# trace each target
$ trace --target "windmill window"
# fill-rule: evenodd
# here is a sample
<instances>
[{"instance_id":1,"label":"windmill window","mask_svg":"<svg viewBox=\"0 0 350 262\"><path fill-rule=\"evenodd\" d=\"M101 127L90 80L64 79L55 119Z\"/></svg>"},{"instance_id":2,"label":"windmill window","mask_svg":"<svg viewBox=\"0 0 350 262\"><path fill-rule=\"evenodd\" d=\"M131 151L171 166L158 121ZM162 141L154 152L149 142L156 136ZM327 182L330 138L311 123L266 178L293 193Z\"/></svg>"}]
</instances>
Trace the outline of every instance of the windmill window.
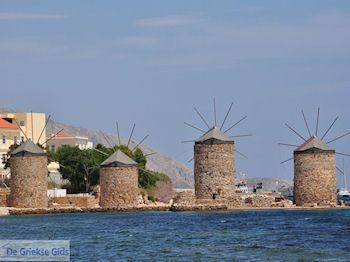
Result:
<instances>
[{"instance_id":1,"label":"windmill window","mask_svg":"<svg viewBox=\"0 0 350 262\"><path fill-rule=\"evenodd\" d=\"M24 121L20 121L20 126L24 126L24 124L25 126Z\"/></svg>"},{"instance_id":2,"label":"windmill window","mask_svg":"<svg viewBox=\"0 0 350 262\"><path fill-rule=\"evenodd\" d=\"M21 136L21 142L24 142L24 136Z\"/></svg>"},{"instance_id":3,"label":"windmill window","mask_svg":"<svg viewBox=\"0 0 350 262\"><path fill-rule=\"evenodd\" d=\"M6 144L6 136L4 134L2 137L2 143L5 144Z\"/></svg>"},{"instance_id":4,"label":"windmill window","mask_svg":"<svg viewBox=\"0 0 350 262\"><path fill-rule=\"evenodd\" d=\"M55 151L55 145L51 145L51 150L54 151Z\"/></svg>"},{"instance_id":5,"label":"windmill window","mask_svg":"<svg viewBox=\"0 0 350 262\"><path fill-rule=\"evenodd\" d=\"M17 144L17 136L14 136L14 144Z\"/></svg>"}]
</instances>

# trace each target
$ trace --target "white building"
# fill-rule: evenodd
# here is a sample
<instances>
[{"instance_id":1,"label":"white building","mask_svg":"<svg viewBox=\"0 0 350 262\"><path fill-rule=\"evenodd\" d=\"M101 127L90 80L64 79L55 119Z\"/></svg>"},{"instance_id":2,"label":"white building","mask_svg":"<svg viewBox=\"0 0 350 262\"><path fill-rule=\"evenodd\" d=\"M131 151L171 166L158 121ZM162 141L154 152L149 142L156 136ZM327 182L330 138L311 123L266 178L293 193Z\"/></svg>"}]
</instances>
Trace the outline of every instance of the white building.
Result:
<instances>
[{"instance_id":1,"label":"white building","mask_svg":"<svg viewBox=\"0 0 350 262\"><path fill-rule=\"evenodd\" d=\"M52 139L47 142L47 145L50 150L55 151L59 148L63 146L69 145L70 146L75 146L79 147L79 149L83 150L88 149L92 149L94 144L90 141L89 141L88 137L76 136L70 134L64 131L60 131L54 138L54 134L51 135Z\"/></svg>"}]
</instances>

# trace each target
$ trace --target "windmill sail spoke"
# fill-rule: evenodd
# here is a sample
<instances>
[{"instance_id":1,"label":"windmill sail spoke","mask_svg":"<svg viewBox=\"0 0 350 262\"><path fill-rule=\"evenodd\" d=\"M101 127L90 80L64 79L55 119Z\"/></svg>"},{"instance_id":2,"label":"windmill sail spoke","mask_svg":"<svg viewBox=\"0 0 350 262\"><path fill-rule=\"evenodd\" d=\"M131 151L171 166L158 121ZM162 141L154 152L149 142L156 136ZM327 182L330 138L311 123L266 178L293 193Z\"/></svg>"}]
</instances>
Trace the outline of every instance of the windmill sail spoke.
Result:
<instances>
[{"instance_id":1,"label":"windmill sail spoke","mask_svg":"<svg viewBox=\"0 0 350 262\"><path fill-rule=\"evenodd\" d=\"M202 115L197 109L195 106L194 109L195 111L198 115L208 128L210 128L210 127L207 122Z\"/></svg>"},{"instance_id":2,"label":"windmill sail spoke","mask_svg":"<svg viewBox=\"0 0 350 262\"><path fill-rule=\"evenodd\" d=\"M318 134L319 120L320 112L320 108L318 108L317 117L316 128L316 132L315 133L317 137Z\"/></svg>"},{"instance_id":3,"label":"windmill sail spoke","mask_svg":"<svg viewBox=\"0 0 350 262\"><path fill-rule=\"evenodd\" d=\"M120 137L119 126L118 122L116 122L117 131L118 141L118 145L121 145L121 141Z\"/></svg>"},{"instance_id":4,"label":"windmill sail spoke","mask_svg":"<svg viewBox=\"0 0 350 262\"><path fill-rule=\"evenodd\" d=\"M127 145L128 148L129 146L130 142L133 135L136 124L133 124L133 127L130 135L129 138Z\"/></svg>"},{"instance_id":5,"label":"windmill sail spoke","mask_svg":"<svg viewBox=\"0 0 350 262\"><path fill-rule=\"evenodd\" d=\"M290 158L279 163L282 164L283 164L290 161L294 159L294 157Z\"/></svg>"},{"instance_id":6,"label":"windmill sail spoke","mask_svg":"<svg viewBox=\"0 0 350 262\"><path fill-rule=\"evenodd\" d=\"M294 133L300 138L305 141L307 140L302 136L294 129L291 127L286 123L285 125Z\"/></svg>"},{"instance_id":7,"label":"windmill sail spoke","mask_svg":"<svg viewBox=\"0 0 350 262\"><path fill-rule=\"evenodd\" d=\"M37 141L38 144L42 136L44 131L46 128L49 121L51 117L51 115L49 115L44 126L44 128L43 128Z\"/></svg>"},{"instance_id":8,"label":"windmill sail spoke","mask_svg":"<svg viewBox=\"0 0 350 262\"><path fill-rule=\"evenodd\" d=\"M95 148L93 148L93 150L107 156L108 156L110 155L102 151Z\"/></svg>"},{"instance_id":9,"label":"windmill sail spoke","mask_svg":"<svg viewBox=\"0 0 350 262\"><path fill-rule=\"evenodd\" d=\"M248 117L246 116L245 116L237 122L225 131L223 132L226 133L232 129L232 128L236 126Z\"/></svg>"},{"instance_id":10,"label":"windmill sail spoke","mask_svg":"<svg viewBox=\"0 0 350 262\"><path fill-rule=\"evenodd\" d=\"M344 156L346 156L350 157L350 154L340 153L341 152L336 152L336 154Z\"/></svg>"},{"instance_id":11,"label":"windmill sail spoke","mask_svg":"<svg viewBox=\"0 0 350 262\"><path fill-rule=\"evenodd\" d=\"M312 136L310 131L308 123L306 119L306 117L303 110L301 111L302 113L305 124L307 128L308 133L310 137Z\"/></svg>"},{"instance_id":12,"label":"windmill sail spoke","mask_svg":"<svg viewBox=\"0 0 350 262\"><path fill-rule=\"evenodd\" d=\"M331 140L325 143L327 144L331 143L340 139L346 136L350 135L350 132L349 132L345 134L336 138Z\"/></svg>"},{"instance_id":13,"label":"windmill sail spoke","mask_svg":"<svg viewBox=\"0 0 350 262\"><path fill-rule=\"evenodd\" d=\"M343 170L342 170L338 167L335 168L343 175L344 175L344 174Z\"/></svg>"},{"instance_id":14,"label":"windmill sail spoke","mask_svg":"<svg viewBox=\"0 0 350 262\"><path fill-rule=\"evenodd\" d=\"M233 105L233 102L232 102L226 114L223 122L220 128L221 131L223 127L227 119L227 118L229 115Z\"/></svg>"},{"instance_id":15,"label":"windmill sail spoke","mask_svg":"<svg viewBox=\"0 0 350 262\"><path fill-rule=\"evenodd\" d=\"M44 142L45 143L39 144L42 146L54 138L65 129L61 128L63 129L60 130L48 139Z\"/></svg>"},{"instance_id":16,"label":"windmill sail spoke","mask_svg":"<svg viewBox=\"0 0 350 262\"><path fill-rule=\"evenodd\" d=\"M197 141L195 140L184 140L186 141L181 141L181 143L191 143Z\"/></svg>"},{"instance_id":17,"label":"windmill sail spoke","mask_svg":"<svg viewBox=\"0 0 350 262\"><path fill-rule=\"evenodd\" d=\"M146 157L157 154L157 152L152 152L154 153L151 153L144 155Z\"/></svg>"},{"instance_id":18,"label":"windmill sail spoke","mask_svg":"<svg viewBox=\"0 0 350 262\"><path fill-rule=\"evenodd\" d=\"M322 137L321 140L323 140L325 136L326 136L333 126L338 119L340 117L337 116L330 126Z\"/></svg>"},{"instance_id":19,"label":"windmill sail spoke","mask_svg":"<svg viewBox=\"0 0 350 262\"><path fill-rule=\"evenodd\" d=\"M27 141L28 139L28 138L26 134L20 126L15 118L12 120L14 120L17 126L21 131L25 137Z\"/></svg>"},{"instance_id":20,"label":"windmill sail spoke","mask_svg":"<svg viewBox=\"0 0 350 262\"><path fill-rule=\"evenodd\" d=\"M278 145L287 146L294 147L298 147L298 145L291 144L283 143L278 143Z\"/></svg>"},{"instance_id":21,"label":"windmill sail spoke","mask_svg":"<svg viewBox=\"0 0 350 262\"><path fill-rule=\"evenodd\" d=\"M195 127L195 126L190 124L186 122L184 122L184 124L190 127L199 131L203 133L205 133L205 131L197 127Z\"/></svg>"},{"instance_id":22,"label":"windmill sail spoke","mask_svg":"<svg viewBox=\"0 0 350 262\"><path fill-rule=\"evenodd\" d=\"M189 161L188 159L188 163L192 162L194 159L194 157L192 157Z\"/></svg>"},{"instance_id":23,"label":"windmill sail spoke","mask_svg":"<svg viewBox=\"0 0 350 262\"><path fill-rule=\"evenodd\" d=\"M247 159L248 159L248 157L236 149L234 151L236 152L243 157Z\"/></svg>"},{"instance_id":24,"label":"windmill sail spoke","mask_svg":"<svg viewBox=\"0 0 350 262\"><path fill-rule=\"evenodd\" d=\"M101 130L100 132L103 136L105 140L110 147L111 148L113 148L113 145L112 144L106 136Z\"/></svg>"},{"instance_id":25,"label":"windmill sail spoke","mask_svg":"<svg viewBox=\"0 0 350 262\"><path fill-rule=\"evenodd\" d=\"M214 105L214 126L217 126L217 121L216 106L216 102L214 97L213 101Z\"/></svg>"},{"instance_id":26,"label":"windmill sail spoke","mask_svg":"<svg viewBox=\"0 0 350 262\"><path fill-rule=\"evenodd\" d=\"M230 136L230 138L235 138L246 137L250 137L254 135L252 134L245 134L243 135L238 135Z\"/></svg>"},{"instance_id":27,"label":"windmill sail spoke","mask_svg":"<svg viewBox=\"0 0 350 262\"><path fill-rule=\"evenodd\" d=\"M33 117L33 113L31 110L31 124L32 138L33 143L34 141L34 130Z\"/></svg>"},{"instance_id":28,"label":"windmill sail spoke","mask_svg":"<svg viewBox=\"0 0 350 262\"><path fill-rule=\"evenodd\" d=\"M149 136L150 135L146 135L135 147L131 150L132 152L142 144Z\"/></svg>"}]
</instances>

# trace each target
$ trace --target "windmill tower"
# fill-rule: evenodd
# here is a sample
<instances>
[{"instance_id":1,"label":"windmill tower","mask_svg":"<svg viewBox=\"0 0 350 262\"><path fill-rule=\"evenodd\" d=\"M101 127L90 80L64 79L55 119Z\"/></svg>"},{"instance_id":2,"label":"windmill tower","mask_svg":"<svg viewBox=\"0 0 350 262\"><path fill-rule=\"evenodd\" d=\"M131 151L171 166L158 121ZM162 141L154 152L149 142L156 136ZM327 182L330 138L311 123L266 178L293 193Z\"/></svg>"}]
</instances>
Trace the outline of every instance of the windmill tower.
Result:
<instances>
[{"instance_id":1,"label":"windmill tower","mask_svg":"<svg viewBox=\"0 0 350 262\"><path fill-rule=\"evenodd\" d=\"M48 188L47 178L48 174L47 163L48 165L47 155L45 151L37 145L34 144L31 140L27 140L15 150L11 154L10 162L11 166L11 182L10 189L9 204L11 207L26 208L45 208L48 204L47 192Z\"/></svg>"},{"instance_id":2,"label":"windmill tower","mask_svg":"<svg viewBox=\"0 0 350 262\"><path fill-rule=\"evenodd\" d=\"M135 206L137 205L138 189L138 164L121 151L117 150L107 159L101 164L100 173L100 206L104 208L115 208Z\"/></svg>"},{"instance_id":3,"label":"windmill tower","mask_svg":"<svg viewBox=\"0 0 350 262\"><path fill-rule=\"evenodd\" d=\"M138 182L138 163L133 160L119 149L118 149L101 164L100 173L100 206L104 208L125 208L137 206L138 202L137 198L139 193ZM132 136L136 125L134 124L126 147L129 148ZM131 151L132 152L146 140L149 135L145 136ZM117 124L118 140L118 144L121 145L118 122ZM105 137L108 144L112 147L112 143Z\"/></svg>"},{"instance_id":4,"label":"windmill tower","mask_svg":"<svg viewBox=\"0 0 350 262\"><path fill-rule=\"evenodd\" d=\"M17 126L19 127L27 140L23 143L11 153L10 163L11 171L11 178L9 202L9 206L20 208L46 208L48 205L48 196L47 198L48 182L47 180L48 176L48 160L47 153L39 146L33 143L33 131L31 139L28 138L16 121ZM50 118L50 115L37 141L38 143ZM49 139L41 144L42 147Z\"/></svg>"},{"instance_id":5,"label":"windmill tower","mask_svg":"<svg viewBox=\"0 0 350 262\"><path fill-rule=\"evenodd\" d=\"M220 127L217 127L216 110L215 98L214 101L214 124L211 128L208 123L196 108L193 108L209 130L206 131L185 122L185 124L203 133L199 139L192 141L183 141L186 142L194 142L194 169L195 191L196 200L219 200L228 198L234 194L235 184L235 168L234 153L236 152L245 157L244 155L235 149L234 137L251 136L249 135L242 135L231 137L226 133L236 126L246 118L248 117L245 116L229 128L223 131L223 128L234 103L231 104L223 122Z\"/></svg>"},{"instance_id":6,"label":"windmill tower","mask_svg":"<svg viewBox=\"0 0 350 262\"><path fill-rule=\"evenodd\" d=\"M339 117L337 117L323 135L319 139L318 132L320 109L318 109L317 117L316 130L314 135L311 134L309 126L303 111L302 113L309 136L308 140L287 124L285 124L291 131L304 141L300 146L296 145L280 143L278 144L295 147L297 148L293 151L293 157L285 161L281 162L282 164L294 159L294 201L297 206L324 205L331 205L336 204L336 168L336 154L347 155L335 151L329 144L350 134L348 133L331 140L325 142L324 139L331 129Z\"/></svg>"}]
</instances>

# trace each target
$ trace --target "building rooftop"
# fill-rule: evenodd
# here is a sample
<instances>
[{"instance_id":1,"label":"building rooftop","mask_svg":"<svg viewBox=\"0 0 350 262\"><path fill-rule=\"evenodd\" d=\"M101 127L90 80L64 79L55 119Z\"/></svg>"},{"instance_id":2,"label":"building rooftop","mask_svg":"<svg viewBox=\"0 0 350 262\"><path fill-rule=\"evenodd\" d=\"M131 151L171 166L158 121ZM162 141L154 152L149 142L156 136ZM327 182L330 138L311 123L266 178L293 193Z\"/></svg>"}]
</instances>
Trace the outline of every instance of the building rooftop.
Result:
<instances>
[{"instance_id":1,"label":"building rooftop","mask_svg":"<svg viewBox=\"0 0 350 262\"><path fill-rule=\"evenodd\" d=\"M199 143L203 143L207 141L215 141L224 142L233 143L233 139L232 139L218 128L216 127L214 127L210 129L197 140L194 142Z\"/></svg>"},{"instance_id":2,"label":"building rooftop","mask_svg":"<svg viewBox=\"0 0 350 262\"><path fill-rule=\"evenodd\" d=\"M17 126L1 118L0 119L0 128L7 129L20 129Z\"/></svg>"},{"instance_id":3,"label":"building rooftop","mask_svg":"<svg viewBox=\"0 0 350 262\"><path fill-rule=\"evenodd\" d=\"M295 148L295 152L304 152L311 149L316 149L326 151L333 151L333 149L327 144L315 136L313 136L311 137L296 149Z\"/></svg>"},{"instance_id":4,"label":"building rooftop","mask_svg":"<svg viewBox=\"0 0 350 262\"><path fill-rule=\"evenodd\" d=\"M61 131L58 133L57 134L53 139L56 138L74 138L74 136L62 130L63 131ZM54 134L51 135L54 136Z\"/></svg>"},{"instance_id":5,"label":"building rooftop","mask_svg":"<svg viewBox=\"0 0 350 262\"><path fill-rule=\"evenodd\" d=\"M118 150L115 152L104 161L101 165L102 166L109 166L120 167L137 166L137 163L121 151L119 150Z\"/></svg>"},{"instance_id":6,"label":"building rooftop","mask_svg":"<svg viewBox=\"0 0 350 262\"><path fill-rule=\"evenodd\" d=\"M21 155L23 156L27 154L28 155L46 155L46 153L42 148L35 144L29 139L27 141L22 144L10 154L13 155Z\"/></svg>"}]
</instances>

